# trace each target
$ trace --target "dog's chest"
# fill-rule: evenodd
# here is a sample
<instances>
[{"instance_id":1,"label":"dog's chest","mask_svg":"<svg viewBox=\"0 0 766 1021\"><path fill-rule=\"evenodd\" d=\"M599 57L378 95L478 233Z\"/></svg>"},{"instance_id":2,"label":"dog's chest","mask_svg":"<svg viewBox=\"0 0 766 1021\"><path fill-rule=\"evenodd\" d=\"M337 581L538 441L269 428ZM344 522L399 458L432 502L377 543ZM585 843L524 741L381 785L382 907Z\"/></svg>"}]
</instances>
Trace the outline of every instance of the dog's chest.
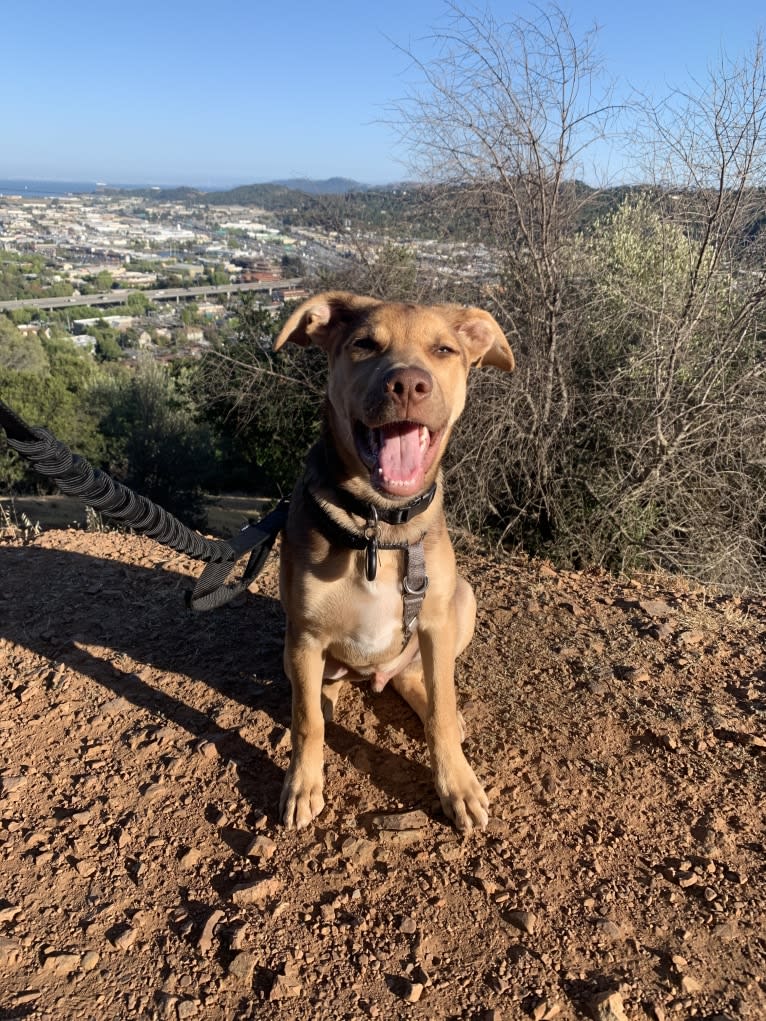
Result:
<instances>
[{"instance_id":1,"label":"dog's chest","mask_svg":"<svg viewBox=\"0 0 766 1021\"><path fill-rule=\"evenodd\" d=\"M348 614L344 631L345 644L350 645L357 663L374 664L400 650L403 638L402 621L403 608L400 582L389 577L370 582L361 577L354 586L348 606Z\"/></svg>"}]
</instances>

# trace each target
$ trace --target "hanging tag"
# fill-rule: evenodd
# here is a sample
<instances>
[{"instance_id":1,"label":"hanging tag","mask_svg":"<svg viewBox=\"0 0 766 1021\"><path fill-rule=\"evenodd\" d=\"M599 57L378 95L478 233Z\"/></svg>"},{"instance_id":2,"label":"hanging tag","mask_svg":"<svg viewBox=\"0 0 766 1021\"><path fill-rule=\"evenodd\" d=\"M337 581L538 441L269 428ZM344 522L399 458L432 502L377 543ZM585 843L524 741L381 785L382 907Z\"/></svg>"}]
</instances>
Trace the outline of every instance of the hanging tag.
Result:
<instances>
[{"instance_id":1,"label":"hanging tag","mask_svg":"<svg viewBox=\"0 0 766 1021\"><path fill-rule=\"evenodd\" d=\"M367 581L374 581L377 573L378 559L378 545L377 538L372 537L368 541L365 553L365 570Z\"/></svg>"},{"instance_id":2,"label":"hanging tag","mask_svg":"<svg viewBox=\"0 0 766 1021\"><path fill-rule=\"evenodd\" d=\"M365 527L364 534L367 544L365 551L365 574L368 581L374 581L377 573L378 559L378 539L379 533L378 516L376 508L370 505L370 516Z\"/></svg>"}]
</instances>

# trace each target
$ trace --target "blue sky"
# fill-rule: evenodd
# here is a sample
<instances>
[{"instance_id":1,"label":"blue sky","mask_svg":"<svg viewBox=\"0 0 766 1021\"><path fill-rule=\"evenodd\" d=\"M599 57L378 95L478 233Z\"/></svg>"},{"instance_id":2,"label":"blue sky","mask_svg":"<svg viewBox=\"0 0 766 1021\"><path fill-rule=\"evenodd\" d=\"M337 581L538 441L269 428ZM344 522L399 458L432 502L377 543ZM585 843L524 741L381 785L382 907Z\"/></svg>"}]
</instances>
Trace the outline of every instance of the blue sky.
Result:
<instances>
[{"instance_id":1,"label":"blue sky","mask_svg":"<svg viewBox=\"0 0 766 1021\"><path fill-rule=\"evenodd\" d=\"M256 0L203 4L195 0L135 0L130 5L60 0L0 0L0 177L166 184L226 185L297 176L343 176L374 184L407 178L406 156L389 124L390 108L416 79L402 48L427 59L431 46L428 35L442 23L448 9L442 0L392 0L371 4L342 0L275 2ZM766 23L763 0L710 4L702 0L641 0L637 3L577 0L563 6L578 34L596 23L600 28L598 46L611 77L655 94L703 72L723 47L732 57L751 46L757 29ZM498 19L529 11L526 4L497 0L489 5Z\"/></svg>"}]
</instances>

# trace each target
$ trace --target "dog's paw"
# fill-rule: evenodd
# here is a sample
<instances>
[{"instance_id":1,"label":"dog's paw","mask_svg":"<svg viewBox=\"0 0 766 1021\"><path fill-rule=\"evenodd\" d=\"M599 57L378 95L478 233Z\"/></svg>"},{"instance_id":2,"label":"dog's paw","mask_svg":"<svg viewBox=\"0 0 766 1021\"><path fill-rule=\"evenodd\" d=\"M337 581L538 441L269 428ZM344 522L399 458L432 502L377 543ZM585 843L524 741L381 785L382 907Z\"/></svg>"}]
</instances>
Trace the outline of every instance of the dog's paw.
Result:
<instances>
[{"instance_id":1,"label":"dog's paw","mask_svg":"<svg viewBox=\"0 0 766 1021\"><path fill-rule=\"evenodd\" d=\"M289 770L285 779L280 800L280 814L283 824L288 828L302 829L321 813L325 804L323 796L323 779L321 771L317 774L304 770L294 772Z\"/></svg>"},{"instance_id":2,"label":"dog's paw","mask_svg":"<svg viewBox=\"0 0 766 1021\"><path fill-rule=\"evenodd\" d=\"M458 830L468 832L475 828L485 829L489 820L489 799L466 760L461 754L460 759L456 759L447 770L436 772L436 786L443 810Z\"/></svg>"}]
</instances>

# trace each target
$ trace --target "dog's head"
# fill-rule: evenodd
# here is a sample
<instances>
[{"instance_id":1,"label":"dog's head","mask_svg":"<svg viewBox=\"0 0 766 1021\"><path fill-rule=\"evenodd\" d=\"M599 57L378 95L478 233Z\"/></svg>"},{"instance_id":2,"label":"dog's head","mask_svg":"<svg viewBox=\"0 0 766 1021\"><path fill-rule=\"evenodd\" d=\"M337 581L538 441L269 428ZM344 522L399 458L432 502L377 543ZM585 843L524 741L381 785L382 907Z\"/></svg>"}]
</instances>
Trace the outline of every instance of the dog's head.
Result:
<instances>
[{"instance_id":1,"label":"dog's head","mask_svg":"<svg viewBox=\"0 0 766 1021\"><path fill-rule=\"evenodd\" d=\"M387 302L343 292L326 292L306 301L289 318L274 343L275 351L289 341L304 346L314 343L327 351L331 365L328 389L329 419L337 450L352 475L367 476L374 489L390 498L409 498L425 490L434 479L450 433L465 404L467 374L472 366L492 365L509 372L514 368L514 358L506 338L492 316L483 310L449 305L426 306Z\"/></svg>"}]
</instances>

